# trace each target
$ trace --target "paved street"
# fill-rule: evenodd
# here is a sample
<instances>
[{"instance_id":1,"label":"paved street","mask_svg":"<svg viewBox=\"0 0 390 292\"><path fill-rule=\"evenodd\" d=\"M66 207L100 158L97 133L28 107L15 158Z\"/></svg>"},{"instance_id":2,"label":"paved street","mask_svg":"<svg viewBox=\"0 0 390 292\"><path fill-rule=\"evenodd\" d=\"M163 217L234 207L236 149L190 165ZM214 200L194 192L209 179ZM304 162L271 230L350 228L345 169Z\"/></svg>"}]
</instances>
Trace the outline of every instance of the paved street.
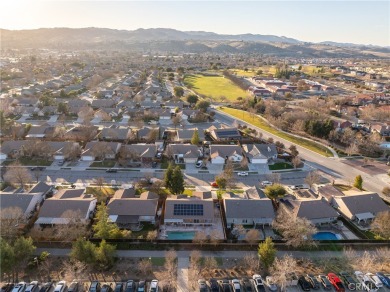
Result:
<instances>
[{"instance_id":1,"label":"paved street","mask_svg":"<svg viewBox=\"0 0 390 292\"><path fill-rule=\"evenodd\" d=\"M300 146L296 145L301 157L305 159L307 165L320 170L336 178L345 180L347 182L352 182L357 175L362 175L364 182L364 188L381 194L383 187L390 185L390 177L382 176L371 176L343 163L339 158L328 158ZM251 127L263 133L263 137L266 139L272 137L276 141L280 141L285 144L286 148L293 144L286 140L251 125ZM235 119L221 112L216 112L215 118L219 121L231 125L234 120ZM249 124L241 120L240 121L241 124L249 125Z\"/></svg>"}]
</instances>

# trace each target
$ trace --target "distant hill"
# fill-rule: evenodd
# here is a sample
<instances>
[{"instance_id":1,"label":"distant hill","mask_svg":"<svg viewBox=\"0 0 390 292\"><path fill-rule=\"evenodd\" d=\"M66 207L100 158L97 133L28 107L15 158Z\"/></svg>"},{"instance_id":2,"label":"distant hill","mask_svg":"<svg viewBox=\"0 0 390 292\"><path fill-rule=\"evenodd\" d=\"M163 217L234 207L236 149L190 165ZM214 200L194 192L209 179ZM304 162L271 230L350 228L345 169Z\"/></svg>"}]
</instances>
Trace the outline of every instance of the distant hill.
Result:
<instances>
[{"instance_id":1,"label":"distant hill","mask_svg":"<svg viewBox=\"0 0 390 292\"><path fill-rule=\"evenodd\" d=\"M228 35L199 31L182 31L163 28L128 30L120 30L93 27L76 29L68 28L45 28L30 30L10 30L0 29L2 49L25 48L79 49L114 49L119 50L124 49L142 51L194 53L212 52L219 53L258 53L266 55L306 57L390 57L390 49L385 47L365 46L346 43L338 43L327 41L319 44L303 42L295 39L282 36L251 34Z\"/></svg>"}]
</instances>

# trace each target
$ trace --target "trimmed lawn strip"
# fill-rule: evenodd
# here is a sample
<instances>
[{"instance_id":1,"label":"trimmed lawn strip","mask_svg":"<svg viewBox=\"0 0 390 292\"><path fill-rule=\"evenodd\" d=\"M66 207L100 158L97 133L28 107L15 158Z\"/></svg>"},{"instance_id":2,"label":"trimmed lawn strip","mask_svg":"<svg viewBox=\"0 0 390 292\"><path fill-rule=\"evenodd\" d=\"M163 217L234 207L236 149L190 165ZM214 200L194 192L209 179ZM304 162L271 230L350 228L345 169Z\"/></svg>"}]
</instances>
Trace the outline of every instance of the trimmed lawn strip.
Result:
<instances>
[{"instance_id":1,"label":"trimmed lawn strip","mask_svg":"<svg viewBox=\"0 0 390 292\"><path fill-rule=\"evenodd\" d=\"M2 162L2 165L6 166L11 164L14 162L19 161L22 165L29 166L50 166L53 162L52 160L48 160L40 158L21 157L19 159L15 160L6 160Z\"/></svg>"},{"instance_id":2,"label":"trimmed lawn strip","mask_svg":"<svg viewBox=\"0 0 390 292\"><path fill-rule=\"evenodd\" d=\"M207 76L198 74L196 75L190 74L192 75L186 75L184 79L184 83L190 88L199 94L217 100L222 96L226 97L227 101L236 101L239 96L245 98L248 94L228 79L221 76Z\"/></svg>"},{"instance_id":3,"label":"trimmed lawn strip","mask_svg":"<svg viewBox=\"0 0 390 292\"><path fill-rule=\"evenodd\" d=\"M94 162L89 166L92 167L108 167L110 168L115 166L116 162L117 161L106 160L108 161L104 161Z\"/></svg>"},{"instance_id":4,"label":"trimmed lawn strip","mask_svg":"<svg viewBox=\"0 0 390 292\"><path fill-rule=\"evenodd\" d=\"M291 164L283 162L278 162L280 163L276 163L272 165L269 165L269 169L272 170L280 170L289 169L293 169L293 166Z\"/></svg>"},{"instance_id":5,"label":"trimmed lawn strip","mask_svg":"<svg viewBox=\"0 0 390 292\"><path fill-rule=\"evenodd\" d=\"M333 157L330 151L325 147L317 143L285 133L282 132L274 128L269 125L259 117L254 117L252 118L244 111L236 109L222 107L217 110L227 113L244 121L277 136L284 139L322 155L326 157Z\"/></svg>"}]
</instances>

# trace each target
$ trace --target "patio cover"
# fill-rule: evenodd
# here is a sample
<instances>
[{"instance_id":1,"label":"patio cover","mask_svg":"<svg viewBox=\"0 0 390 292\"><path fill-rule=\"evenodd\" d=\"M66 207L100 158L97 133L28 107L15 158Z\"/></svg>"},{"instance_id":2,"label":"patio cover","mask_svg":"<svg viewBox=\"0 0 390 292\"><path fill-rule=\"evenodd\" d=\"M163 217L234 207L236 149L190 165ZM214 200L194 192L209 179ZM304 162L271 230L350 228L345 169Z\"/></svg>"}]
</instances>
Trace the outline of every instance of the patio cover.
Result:
<instances>
[{"instance_id":1,"label":"patio cover","mask_svg":"<svg viewBox=\"0 0 390 292\"><path fill-rule=\"evenodd\" d=\"M357 214L355 215L359 222L360 221L369 219L373 219L376 217L370 212L365 212L367 213L363 213Z\"/></svg>"}]
</instances>

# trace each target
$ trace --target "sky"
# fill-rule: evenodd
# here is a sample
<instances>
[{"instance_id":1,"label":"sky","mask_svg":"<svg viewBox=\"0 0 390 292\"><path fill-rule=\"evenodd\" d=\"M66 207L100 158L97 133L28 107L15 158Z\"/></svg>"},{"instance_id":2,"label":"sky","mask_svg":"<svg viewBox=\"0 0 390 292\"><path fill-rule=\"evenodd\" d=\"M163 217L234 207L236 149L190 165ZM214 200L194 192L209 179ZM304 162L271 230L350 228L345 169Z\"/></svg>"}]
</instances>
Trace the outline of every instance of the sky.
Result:
<instances>
[{"instance_id":1,"label":"sky","mask_svg":"<svg viewBox=\"0 0 390 292\"><path fill-rule=\"evenodd\" d=\"M221 1L147 1L93 1L85 0L81 1L39 0L0 0L0 28L7 29L33 29L38 28L69 27L73 28L92 27L132 30L140 28L171 28L186 31L206 31L224 34L239 34L243 33L264 34L292 37L304 41L317 42L324 41L347 42L361 44L370 44L384 46L390 46L390 1L321 1L317 0L307 1L239 1L235 0Z\"/></svg>"}]
</instances>

